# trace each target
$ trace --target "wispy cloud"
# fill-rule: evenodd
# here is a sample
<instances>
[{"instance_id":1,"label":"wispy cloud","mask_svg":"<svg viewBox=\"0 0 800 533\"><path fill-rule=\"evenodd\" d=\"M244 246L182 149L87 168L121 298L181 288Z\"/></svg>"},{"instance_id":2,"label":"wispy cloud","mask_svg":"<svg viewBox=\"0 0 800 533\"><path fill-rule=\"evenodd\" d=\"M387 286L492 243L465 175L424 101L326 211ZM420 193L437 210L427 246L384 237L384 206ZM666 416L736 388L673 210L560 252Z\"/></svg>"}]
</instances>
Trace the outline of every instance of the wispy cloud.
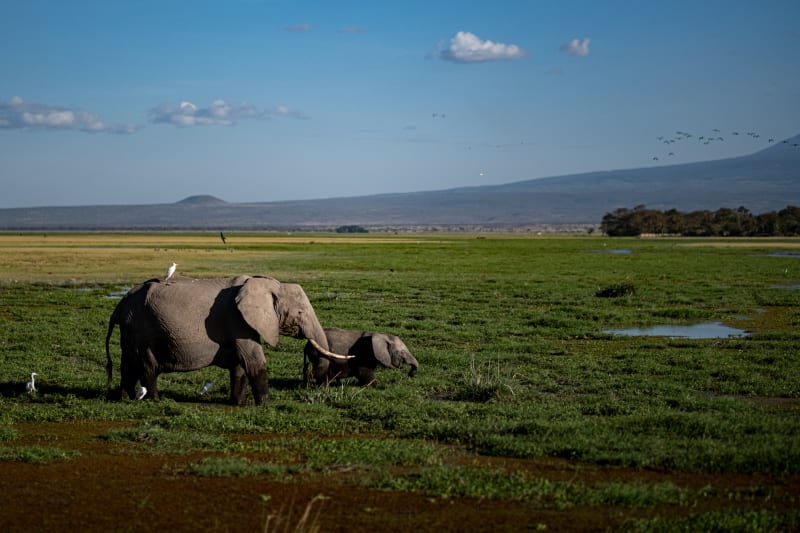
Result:
<instances>
[{"instance_id":1,"label":"wispy cloud","mask_svg":"<svg viewBox=\"0 0 800 533\"><path fill-rule=\"evenodd\" d=\"M367 33L367 29L354 26L353 26L342 28L339 30L341 34L342 33L358 34Z\"/></svg>"},{"instance_id":2,"label":"wispy cloud","mask_svg":"<svg viewBox=\"0 0 800 533\"><path fill-rule=\"evenodd\" d=\"M91 133L109 133L128 134L136 132L138 127L134 125L104 124L95 113L82 110L25 101L18 96L14 96L8 101L0 101L0 129L60 130L70 130Z\"/></svg>"},{"instance_id":3,"label":"wispy cloud","mask_svg":"<svg viewBox=\"0 0 800 533\"><path fill-rule=\"evenodd\" d=\"M150 110L148 119L155 124L170 124L180 127L203 126L231 126L244 119L266 119L275 116L303 119L309 118L301 111L283 106L277 106L270 110L261 110L250 104L231 105L224 100L219 99L214 101L207 107L199 107L189 101L184 101L177 105L169 103L160 105Z\"/></svg>"},{"instance_id":4,"label":"wispy cloud","mask_svg":"<svg viewBox=\"0 0 800 533\"><path fill-rule=\"evenodd\" d=\"M459 63L474 63L522 58L527 55L525 51L517 45L511 44L497 43L490 40L482 40L476 35L470 32L458 31L450 40L449 44L435 55L444 60Z\"/></svg>"},{"instance_id":5,"label":"wispy cloud","mask_svg":"<svg viewBox=\"0 0 800 533\"><path fill-rule=\"evenodd\" d=\"M249 118L262 118L264 114L248 103L234 107L223 100L214 100L209 107L199 107L189 101L184 101L177 105L168 103L159 105L149 111L149 120L154 123L161 124L170 124L181 127L205 125L219 125L228 126L236 124L237 120Z\"/></svg>"},{"instance_id":6,"label":"wispy cloud","mask_svg":"<svg viewBox=\"0 0 800 533\"><path fill-rule=\"evenodd\" d=\"M273 116L278 116L291 118L300 119L304 120L310 118L306 115L300 110L291 108L284 106L275 106L272 111Z\"/></svg>"},{"instance_id":7,"label":"wispy cloud","mask_svg":"<svg viewBox=\"0 0 800 533\"><path fill-rule=\"evenodd\" d=\"M591 41L590 37L582 39L575 38L559 47L561 51L570 55L585 57L590 54L589 46Z\"/></svg>"},{"instance_id":8,"label":"wispy cloud","mask_svg":"<svg viewBox=\"0 0 800 533\"><path fill-rule=\"evenodd\" d=\"M302 23L300 24L295 24L290 26L286 28L287 31L295 33L299 33L308 32L312 30L312 25L308 23Z\"/></svg>"}]
</instances>

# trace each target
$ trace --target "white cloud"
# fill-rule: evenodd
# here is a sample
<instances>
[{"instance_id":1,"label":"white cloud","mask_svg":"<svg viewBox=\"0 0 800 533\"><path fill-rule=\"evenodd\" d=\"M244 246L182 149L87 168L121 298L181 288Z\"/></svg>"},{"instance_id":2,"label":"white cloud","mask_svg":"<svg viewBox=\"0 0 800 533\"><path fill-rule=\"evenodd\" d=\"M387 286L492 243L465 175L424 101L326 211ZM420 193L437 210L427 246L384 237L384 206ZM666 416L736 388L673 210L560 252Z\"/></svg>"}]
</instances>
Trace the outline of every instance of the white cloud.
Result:
<instances>
[{"instance_id":1,"label":"white cloud","mask_svg":"<svg viewBox=\"0 0 800 533\"><path fill-rule=\"evenodd\" d=\"M590 54L589 47L591 40L590 38L579 39L575 38L566 43L561 46L560 50L565 53L576 56L585 57Z\"/></svg>"},{"instance_id":2,"label":"white cloud","mask_svg":"<svg viewBox=\"0 0 800 533\"><path fill-rule=\"evenodd\" d=\"M154 123L161 124L170 124L180 127L201 126L205 125L212 126L231 126L244 119L267 119L273 116L281 116L302 119L309 118L301 111L282 106L277 106L271 111L260 110L251 104L232 105L221 99L216 99L207 107L199 107L189 101L182 101L178 105L170 104L163 104L150 110L149 115L149 120Z\"/></svg>"},{"instance_id":3,"label":"white cloud","mask_svg":"<svg viewBox=\"0 0 800 533\"><path fill-rule=\"evenodd\" d=\"M476 35L470 32L460 31L452 37L448 46L438 52L437 56L444 60L460 63L474 63L510 59L518 59L526 56L526 52L517 45L512 44L496 43L490 40L482 40Z\"/></svg>"},{"instance_id":4,"label":"white cloud","mask_svg":"<svg viewBox=\"0 0 800 533\"><path fill-rule=\"evenodd\" d=\"M18 96L14 96L7 102L0 101L0 129L57 130L71 130L92 133L98 132L128 134L137 131L138 127L134 125L104 124L95 113L38 103L28 102Z\"/></svg>"}]
</instances>

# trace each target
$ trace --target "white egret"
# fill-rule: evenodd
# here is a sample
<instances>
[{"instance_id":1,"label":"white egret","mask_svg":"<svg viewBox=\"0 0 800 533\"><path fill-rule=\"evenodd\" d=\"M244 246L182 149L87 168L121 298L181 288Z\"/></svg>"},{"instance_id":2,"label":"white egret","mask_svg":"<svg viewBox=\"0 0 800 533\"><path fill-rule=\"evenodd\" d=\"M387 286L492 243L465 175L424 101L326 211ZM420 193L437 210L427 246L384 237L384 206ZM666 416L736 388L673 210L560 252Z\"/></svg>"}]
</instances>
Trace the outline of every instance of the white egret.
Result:
<instances>
[{"instance_id":1,"label":"white egret","mask_svg":"<svg viewBox=\"0 0 800 533\"><path fill-rule=\"evenodd\" d=\"M135 397L135 400L142 400L147 393L147 391L146 387L142 386L137 390Z\"/></svg>"},{"instance_id":2,"label":"white egret","mask_svg":"<svg viewBox=\"0 0 800 533\"><path fill-rule=\"evenodd\" d=\"M173 262L166 272L165 281L171 278L175 272L176 271L177 263Z\"/></svg>"},{"instance_id":3,"label":"white egret","mask_svg":"<svg viewBox=\"0 0 800 533\"><path fill-rule=\"evenodd\" d=\"M35 387L35 378L38 374L34 371L31 375L31 379L26 385L26 391L29 393L33 393L38 391Z\"/></svg>"},{"instance_id":4,"label":"white egret","mask_svg":"<svg viewBox=\"0 0 800 533\"><path fill-rule=\"evenodd\" d=\"M199 393L200 395L204 395L206 393L214 386L214 382L212 381L207 381L202 388Z\"/></svg>"}]
</instances>

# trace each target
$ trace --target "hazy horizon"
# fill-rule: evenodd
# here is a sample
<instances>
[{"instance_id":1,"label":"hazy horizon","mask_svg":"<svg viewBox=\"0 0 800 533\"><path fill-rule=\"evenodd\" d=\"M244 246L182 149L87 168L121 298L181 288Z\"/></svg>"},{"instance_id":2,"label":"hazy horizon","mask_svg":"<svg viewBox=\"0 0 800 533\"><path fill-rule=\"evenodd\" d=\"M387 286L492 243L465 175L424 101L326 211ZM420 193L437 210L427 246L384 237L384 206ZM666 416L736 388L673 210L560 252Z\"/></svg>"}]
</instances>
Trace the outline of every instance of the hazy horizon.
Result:
<instances>
[{"instance_id":1,"label":"hazy horizon","mask_svg":"<svg viewBox=\"0 0 800 533\"><path fill-rule=\"evenodd\" d=\"M800 38L800 4L792 1L611 2L407 2L400 7L364 2L318 3L276 0L124 2L33 0L4 7L8 24L0 36L0 159L1 207L166 204L205 193L231 203L288 201L425 191L498 184L591 172L706 161L750 154L800 133L800 74L795 57Z\"/></svg>"}]
</instances>

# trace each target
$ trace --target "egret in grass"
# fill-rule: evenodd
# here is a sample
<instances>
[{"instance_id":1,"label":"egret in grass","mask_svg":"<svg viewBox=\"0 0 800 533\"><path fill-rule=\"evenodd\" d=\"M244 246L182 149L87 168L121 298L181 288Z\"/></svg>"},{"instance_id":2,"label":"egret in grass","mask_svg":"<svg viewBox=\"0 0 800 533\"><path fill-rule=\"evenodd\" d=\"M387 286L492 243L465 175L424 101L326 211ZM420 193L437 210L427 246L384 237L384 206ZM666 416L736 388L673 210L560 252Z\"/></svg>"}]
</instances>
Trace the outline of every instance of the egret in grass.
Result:
<instances>
[{"instance_id":1,"label":"egret in grass","mask_svg":"<svg viewBox=\"0 0 800 533\"><path fill-rule=\"evenodd\" d=\"M206 393L214 386L214 382L213 381L209 381L204 384L199 393L200 395L204 395Z\"/></svg>"},{"instance_id":2,"label":"egret in grass","mask_svg":"<svg viewBox=\"0 0 800 533\"><path fill-rule=\"evenodd\" d=\"M165 278L165 281L171 278L175 272L176 271L177 263L173 262L172 264L167 270Z\"/></svg>"},{"instance_id":3,"label":"egret in grass","mask_svg":"<svg viewBox=\"0 0 800 533\"><path fill-rule=\"evenodd\" d=\"M145 396L147 393L147 391L146 387L142 386L136 391L135 400L142 400Z\"/></svg>"},{"instance_id":4,"label":"egret in grass","mask_svg":"<svg viewBox=\"0 0 800 533\"><path fill-rule=\"evenodd\" d=\"M35 378L38 374L36 372L32 372L34 373L31 373L31 379L30 381L26 383L26 390L28 393L32 393L37 392L37 390L35 386Z\"/></svg>"}]
</instances>

